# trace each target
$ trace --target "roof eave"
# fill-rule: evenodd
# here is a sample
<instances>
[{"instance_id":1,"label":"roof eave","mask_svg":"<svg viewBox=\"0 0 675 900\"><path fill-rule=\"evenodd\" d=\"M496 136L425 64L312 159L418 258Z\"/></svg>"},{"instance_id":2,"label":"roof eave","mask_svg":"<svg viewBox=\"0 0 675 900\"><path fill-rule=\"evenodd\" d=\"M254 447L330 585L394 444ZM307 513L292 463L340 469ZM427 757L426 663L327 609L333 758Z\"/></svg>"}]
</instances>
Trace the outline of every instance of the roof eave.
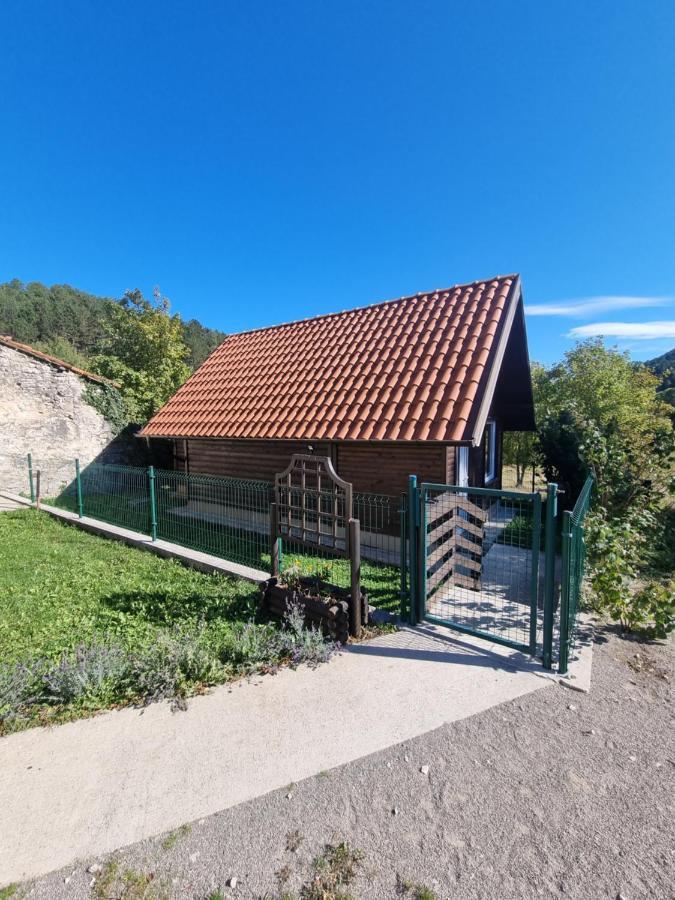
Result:
<instances>
[{"instance_id":1,"label":"roof eave","mask_svg":"<svg viewBox=\"0 0 675 900\"><path fill-rule=\"evenodd\" d=\"M491 410L498 378L515 318L519 303L522 299L522 287L520 275L517 275L511 286L505 314L500 331L499 337L489 370L477 414L474 420L473 426L468 435L465 432L465 439L470 439L472 446L476 447L481 444L486 423Z\"/></svg>"}]
</instances>

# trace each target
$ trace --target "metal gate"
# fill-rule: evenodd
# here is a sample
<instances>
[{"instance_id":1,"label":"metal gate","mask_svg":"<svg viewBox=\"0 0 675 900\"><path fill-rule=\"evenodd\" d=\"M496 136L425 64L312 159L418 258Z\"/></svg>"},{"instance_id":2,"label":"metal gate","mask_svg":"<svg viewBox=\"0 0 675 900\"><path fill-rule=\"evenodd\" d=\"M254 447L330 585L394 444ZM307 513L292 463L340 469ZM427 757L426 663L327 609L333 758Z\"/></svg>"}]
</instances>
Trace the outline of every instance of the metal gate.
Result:
<instances>
[{"instance_id":1,"label":"metal gate","mask_svg":"<svg viewBox=\"0 0 675 900\"><path fill-rule=\"evenodd\" d=\"M542 502L539 494L452 485L422 484L419 490L419 518L417 559L419 594L419 618L535 655L544 646L543 585L544 569L542 539Z\"/></svg>"}]
</instances>

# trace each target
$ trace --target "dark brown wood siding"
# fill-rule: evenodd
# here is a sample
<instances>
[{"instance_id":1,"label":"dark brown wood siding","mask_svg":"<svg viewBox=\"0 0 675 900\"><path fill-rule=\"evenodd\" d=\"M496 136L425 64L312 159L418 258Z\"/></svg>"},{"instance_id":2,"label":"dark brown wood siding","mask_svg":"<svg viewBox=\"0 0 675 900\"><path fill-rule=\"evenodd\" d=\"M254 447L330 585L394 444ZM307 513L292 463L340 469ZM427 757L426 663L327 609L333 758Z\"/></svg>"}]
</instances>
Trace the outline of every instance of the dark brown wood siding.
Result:
<instances>
[{"instance_id":1,"label":"dark brown wood siding","mask_svg":"<svg viewBox=\"0 0 675 900\"><path fill-rule=\"evenodd\" d=\"M445 448L446 459L445 460L445 477L444 484L454 484L455 482L456 462L457 448L454 444Z\"/></svg>"},{"instance_id":2,"label":"dark brown wood siding","mask_svg":"<svg viewBox=\"0 0 675 900\"><path fill-rule=\"evenodd\" d=\"M418 481L443 482L446 469L446 445L429 443L411 444L377 444L337 443L337 470L341 477L353 484L355 490L359 491L384 494L395 496L407 490L409 475L414 474L418 476Z\"/></svg>"},{"instance_id":3,"label":"dark brown wood siding","mask_svg":"<svg viewBox=\"0 0 675 900\"><path fill-rule=\"evenodd\" d=\"M355 491L396 495L407 490L408 476L415 473L420 481L445 482L450 469L454 474L454 448L443 444L328 443L314 442L312 446L315 454L331 457L339 475L353 484ZM272 481L275 474L286 468L293 453L308 452L308 442L208 439L192 439L176 442L176 467L194 473Z\"/></svg>"},{"instance_id":4,"label":"dark brown wood siding","mask_svg":"<svg viewBox=\"0 0 675 900\"><path fill-rule=\"evenodd\" d=\"M190 473L211 474L223 476L272 481L275 474L286 468L293 453L308 453L308 443L287 441L244 441L213 439L188 439L188 468ZM328 444L316 443L313 446L315 455L330 455L330 448Z\"/></svg>"}]
</instances>

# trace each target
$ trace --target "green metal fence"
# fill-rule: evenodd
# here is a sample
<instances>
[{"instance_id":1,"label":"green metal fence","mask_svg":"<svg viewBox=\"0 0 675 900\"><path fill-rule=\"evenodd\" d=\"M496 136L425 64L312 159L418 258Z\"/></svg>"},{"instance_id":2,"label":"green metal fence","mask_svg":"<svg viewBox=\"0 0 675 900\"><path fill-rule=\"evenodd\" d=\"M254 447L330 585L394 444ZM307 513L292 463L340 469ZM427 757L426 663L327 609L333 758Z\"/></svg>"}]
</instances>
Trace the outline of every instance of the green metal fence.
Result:
<instances>
[{"instance_id":1,"label":"green metal fence","mask_svg":"<svg viewBox=\"0 0 675 900\"><path fill-rule=\"evenodd\" d=\"M90 517L162 539L266 572L270 571L270 505L274 498L274 486L270 482L185 473L160 469L91 464L81 469L77 460L72 465L72 480L49 503L79 515ZM407 549L405 541L406 497L356 493L353 501L354 515L361 523L362 582L370 602L396 612L407 595ZM282 548L282 569L297 565L304 574L324 573L332 583L346 587L350 578L348 561L284 540Z\"/></svg>"},{"instance_id":2,"label":"green metal fence","mask_svg":"<svg viewBox=\"0 0 675 900\"><path fill-rule=\"evenodd\" d=\"M405 603L408 593L406 525L406 512L407 498L403 495L398 497L376 494L354 493L353 498L353 516L360 521L361 571L361 584L370 604L397 614ZM317 576L323 580L344 588L350 587L350 560L336 556L318 547L312 547L284 538L282 544L281 572L293 567L298 569L302 575Z\"/></svg>"},{"instance_id":3,"label":"green metal fence","mask_svg":"<svg viewBox=\"0 0 675 900\"><path fill-rule=\"evenodd\" d=\"M419 490L418 571L419 576L416 617L535 655L542 647L541 616L538 601L540 590L540 570L541 498L539 493L527 493L481 488L424 483Z\"/></svg>"},{"instance_id":4,"label":"green metal fence","mask_svg":"<svg viewBox=\"0 0 675 900\"><path fill-rule=\"evenodd\" d=\"M79 465L76 461L73 481L52 500L53 504L67 510L125 528L150 534L151 529L150 481L148 468L91 464L79 471Z\"/></svg>"},{"instance_id":5,"label":"green metal fence","mask_svg":"<svg viewBox=\"0 0 675 900\"><path fill-rule=\"evenodd\" d=\"M218 556L240 564L267 571L270 563L269 544L269 507L273 497L272 485L266 482L157 470L155 475L157 534L160 538Z\"/></svg>"},{"instance_id":6,"label":"green metal fence","mask_svg":"<svg viewBox=\"0 0 675 900\"><path fill-rule=\"evenodd\" d=\"M595 480L590 476L586 481L572 511L563 512L562 522L560 634L558 672L565 675L568 670L570 652L574 644L576 632L576 624L585 566L586 550L584 535L584 524L589 507Z\"/></svg>"},{"instance_id":7,"label":"green metal fence","mask_svg":"<svg viewBox=\"0 0 675 900\"><path fill-rule=\"evenodd\" d=\"M400 614L413 624L425 616L530 652L541 652L545 668L553 666L554 620L559 620L558 671L566 674L574 642L585 562L584 526L595 481L588 478L572 511L562 514L562 537L558 529L557 486L550 484L543 503L539 494L438 485L419 486L412 475L407 495L353 494L353 514L360 521L361 581L371 604ZM43 501L73 512L207 553L266 572L270 571L270 505L274 499L273 483L125 466L90 464L81 470L78 461L57 466L59 478L70 469L71 481L52 499ZM283 539L281 571L296 565L303 574L320 574L326 580L345 588L350 584L349 561ZM37 473L46 466L27 455L25 462L26 492L36 500ZM470 544L478 528L471 514L480 518L480 552ZM452 591L447 585L446 571L456 570ZM451 524L454 531L452 554L446 550ZM560 578L557 574L558 548L560 552Z\"/></svg>"}]
</instances>

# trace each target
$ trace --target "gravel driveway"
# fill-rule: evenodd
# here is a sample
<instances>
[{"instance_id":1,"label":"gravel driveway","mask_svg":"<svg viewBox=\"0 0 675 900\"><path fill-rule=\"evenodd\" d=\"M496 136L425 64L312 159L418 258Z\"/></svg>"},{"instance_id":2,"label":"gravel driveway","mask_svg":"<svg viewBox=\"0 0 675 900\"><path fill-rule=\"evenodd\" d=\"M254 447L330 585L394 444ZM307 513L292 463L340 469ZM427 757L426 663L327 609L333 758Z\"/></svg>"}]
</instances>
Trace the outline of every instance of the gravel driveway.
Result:
<instances>
[{"instance_id":1,"label":"gravel driveway","mask_svg":"<svg viewBox=\"0 0 675 900\"><path fill-rule=\"evenodd\" d=\"M532 897L599 898L672 898L675 881L674 846L675 753L672 704L672 644L647 644L621 639L611 629L596 634L592 692L586 695L555 685L288 788L191 824L178 832L144 842L114 854L118 875L105 859L88 861L21 887L33 898L125 897L132 898L205 898L219 889L225 898L297 898L312 878L312 862L327 845L345 841L362 855L352 882L343 890L353 898L528 898ZM386 714L371 697L373 717Z\"/></svg>"}]
</instances>

